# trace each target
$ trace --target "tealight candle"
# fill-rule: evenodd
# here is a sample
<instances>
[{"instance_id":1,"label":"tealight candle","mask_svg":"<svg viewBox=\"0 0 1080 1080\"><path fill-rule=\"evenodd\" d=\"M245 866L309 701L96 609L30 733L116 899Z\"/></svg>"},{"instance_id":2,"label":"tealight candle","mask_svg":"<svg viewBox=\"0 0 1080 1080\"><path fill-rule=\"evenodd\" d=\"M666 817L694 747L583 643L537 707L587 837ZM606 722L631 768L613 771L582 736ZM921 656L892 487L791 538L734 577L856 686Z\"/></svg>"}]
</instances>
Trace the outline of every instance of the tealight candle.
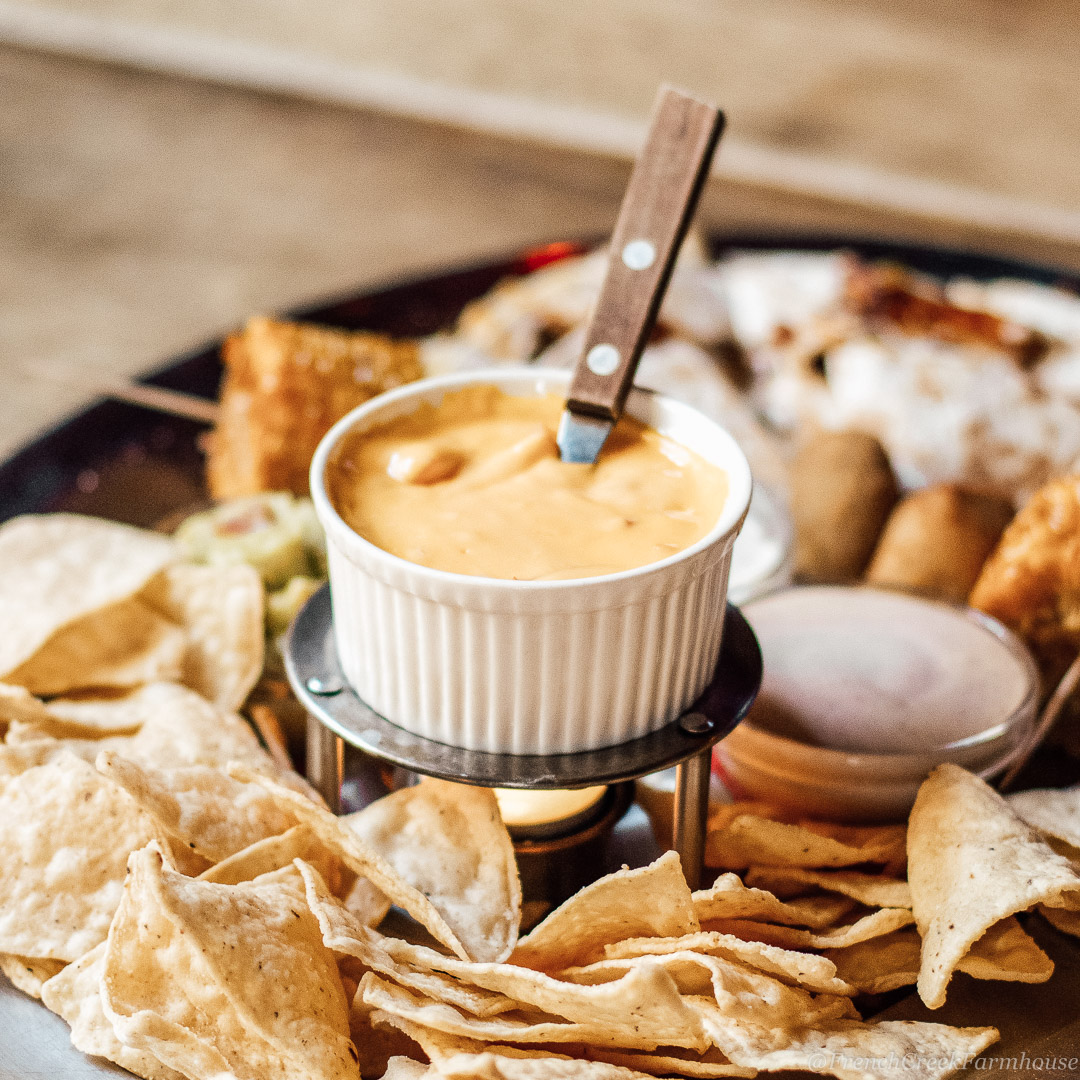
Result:
<instances>
[{"instance_id":1,"label":"tealight candle","mask_svg":"<svg viewBox=\"0 0 1080 1080\"><path fill-rule=\"evenodd\" d=\"M550 838L574 831L584 824L601 802L608 790L606 784L573 790L531 790L496 788L494 792L504 821L513 836L522 839Z\"/></svg>"},{"instance_id":2,"label":"tealight candle","mask_svg":"<svg viewBox=\"0 0 1080 1080\"><path fill-rule=\"evenodd\" d=\"M493 789L513 841L524 899L535 910L549 910L601 875L606 862L612 831L630 807L633 795L633 782L602 785L573 790L543 790Z\"/></svg>"}]
</instances>

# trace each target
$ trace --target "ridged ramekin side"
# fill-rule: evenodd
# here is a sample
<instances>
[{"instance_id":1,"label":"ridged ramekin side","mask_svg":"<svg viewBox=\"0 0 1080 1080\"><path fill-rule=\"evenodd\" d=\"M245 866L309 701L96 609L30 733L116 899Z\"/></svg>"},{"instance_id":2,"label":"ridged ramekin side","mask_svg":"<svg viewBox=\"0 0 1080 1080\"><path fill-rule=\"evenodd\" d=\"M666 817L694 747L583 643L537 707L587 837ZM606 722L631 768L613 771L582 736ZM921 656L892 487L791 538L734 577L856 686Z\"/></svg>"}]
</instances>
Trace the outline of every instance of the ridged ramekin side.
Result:
<instances>
[{"instance_id":1,"label":"ridged ramekin side","mask_svg":"<svg viewBox=\"0 0 1080 1080\"><path fill-rule=\"evenodd\" d=\"M372 708L413 733L469 749L518 754L557 753L593 749L639 737L671 721L703 691L719 653L730 549L714 553L705 568L688 564L682 582L660 595L650 595L595 609L513 613L437 603L366 573L331 543L330 551L336 641L345 675Z\"/></svg>"}]
</instances>

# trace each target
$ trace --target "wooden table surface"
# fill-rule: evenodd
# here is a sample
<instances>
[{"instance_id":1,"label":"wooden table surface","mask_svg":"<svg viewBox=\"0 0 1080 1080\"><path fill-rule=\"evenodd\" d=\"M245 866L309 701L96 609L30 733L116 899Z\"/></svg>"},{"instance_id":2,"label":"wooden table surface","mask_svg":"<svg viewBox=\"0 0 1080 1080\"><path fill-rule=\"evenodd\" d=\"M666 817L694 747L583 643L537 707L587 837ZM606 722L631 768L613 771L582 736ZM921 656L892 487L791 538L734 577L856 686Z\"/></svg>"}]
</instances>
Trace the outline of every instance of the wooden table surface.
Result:
<instances>
[{"instance_id":1,"label":"wooden table surface","mask_svg":"<svg viewBox=\"0 0 1080 1080\"><path fill-rule=\"evenodd\" d=\"M501 254L538 241L606 232L612 226L629 167L616 157L553 149L340 107L0 46L0 455L5 455L87 399L88 389L107 376L135 374L239 323L250 313L292 305L369 283ZM842 200L786 193L723 177L711 182L700 217L725 229L850 232L1002 251L1080 268L1076 245L853 206Z\"/></svg>"}]
</instances>

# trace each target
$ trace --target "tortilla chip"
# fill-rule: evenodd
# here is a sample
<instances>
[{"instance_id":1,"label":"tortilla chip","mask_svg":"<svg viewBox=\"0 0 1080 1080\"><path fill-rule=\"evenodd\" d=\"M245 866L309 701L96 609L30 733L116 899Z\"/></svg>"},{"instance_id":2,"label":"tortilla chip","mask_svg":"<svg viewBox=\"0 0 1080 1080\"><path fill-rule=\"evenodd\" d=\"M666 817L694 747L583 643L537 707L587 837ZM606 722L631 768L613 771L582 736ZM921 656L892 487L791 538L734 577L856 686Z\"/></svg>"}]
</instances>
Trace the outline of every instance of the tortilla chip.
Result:
<instances>
[{"instance_id":1,"label":"tortilla chip","mask_svg":"<svg viewBox=\"0 0 1080 1080\"><path fill-rule=\"evenodd\" d=\"M63 961L75 961L105 938L122 894L128 854L162 835L160 828L128 795L85 762L66 754L52 762L26 771L0 788L0 877L4 884L0 900L0 951Z\"/></svg>"},{"instance_id":2,"label":"tortilla chip","mask_svg":"<svg viewBox=\"0 0 1080 1080\"><path fill-rule=\"evenodd\" d=\"M586 1055L593 1060L603 1061L649 1075L661 1077L677 1076L707 1080L720 1077L742 1077L751 1078L757 1075L756 1070L734 1065L719 1051L714 1048L699 1054L667 1047L652 1053L642 1053L593 1047L586 1047Z\"/></svg>"},{"instance_id":3,"label":"tortilla chip","mask_svg":"<svg viewBox=\"0 0 1080 1080\"><path fill-rule=\"evenodd\" d=\"M389 1058L385 1070L382 1074L382 1080L420 1080L430 1071L430 1066L405 1056L398 1055Z\"/></svg>"},{"instance_id":4,"label":"tortilla chip","mask_svg":"<svg viewBox=\"0 0 1080 1080\"><path fill-rule=\"evenodd\" d=\"M842 1080L865 1080L915 1078L919 1080L938 1080L960 1070L966 1063L1000 1037L995 1028L955 1028L939 1024L897 1021L873 1023L841 1019L814 1026L795 1023L785 1028L770 1028L755 1021L729 1015L710 998L692 998L691 1002L700 1011L713 1043L735 1063L762 1070L797 1069L838 1077Z\"/></svg>"},{"instance_id":5,"label":"tortilla chip","mask_svg":"<svg viewBox=\"0 0 1080 1080\"><path fill-rule=\"evenodd\" d=\"M372 969L387 976L394 982L431 1000L447 1004L479 1018L487 1018L521 1009L521 1003L503 994L467 984L437 971L412 969L406 965L394 963L384 951L381 955L376 951Z\"/></svg>"},{"instance_id":6,"label":"tortilla chip","mask_svg":"<svg viewBox=\"0 0 1080 1080\"><path fill-rule=\"evenodd\" d=\"M761 817L743 814L732 819L721 828L712 830L707 835L705 857L706 865L730 870L742 870L752 865L814 868L845 867L866 863L893 864L904 859L904 826L859 827L826 825L822 823L788 824Z\"/></svg>"},{"instance_id":7,"label":"tortilla chip","mask_svg":"<svg viewBox=\"0 0 1080 1080\"><path fill-rule=\"evenodd\" d=\"M685 951L697 952L732 960L766 973L781 981L815 992L849 996L855 992L854 987L837 977L837 967L831 960L817 954L787 949L757 941L747 940L732 935L710 931L674 938L642 938L630 939L605 946L605 956L609 959L623 959L643 955L657 955Z\"/></svg>"},{"instance_id":8,"label":"tortilla chip","mask_svg":"<svg viewBox=\"0 0 1080 1080\"><path fill-rule=\"evenodd\" d=\"M836 964L838 975L865 993L881 993L916 983L921 963L922 941L916 929L911 927L841 949L828 951L824 954ZM1054 964L1013 916L998 923L977 941L959 963L957 970L982 980L1044 982L1054 971Z\"/></svg>"},{"instance_id":9,"label":"tortilla chip","mask_svg":"<svg viewBox=\"0 0 1080 1080\"><path fill-rule=\"evenodd\" d=\"M10 682L9 675L32 658L57 632L81 619L135 596L153 576L175 558L176 550L171 541L161 535L98 519L65 514L17 517L0 527L0 677Z\"/></svg>"},{"instance_id":10,"label":"tortilla chip","mask_svg":"<svg viewBox=\"0 0 1080 1080\"><path fill-rule=\"evenodd\" d=\"M484 1018L524 1007L579 1023L605 1023L619 1030L632 1018L635 1031L648 1031L660 1040L692 1037L698 1030L696 1019L684 1005L674 984L659 973L660 965L647 960L627 978L609 986L571 985L530 969L502 963L470 963L447 957L430 949L383 936L361 925L334 900L309 867L298 864L306 882L308 903L320 922L324 943L337 952L357 957L369 968L418 993ZM385 1009L383 1003L369 1003Z\"/></svg>"},{"instance_id":11,"label":"tortilla chip","mask_svg":"<svg viewBox=\"0 0 1080 1080\"><path fill-rule=\"evenodd\" d=\"M838 893L868 907L912 907L910 889L906 881L883 876L846 870L816 871L793 867L750 867L744 876L747 884L769 890L779 896L790 897L812 888Z\"/></svg>"},{"instance_id":12,"label":"tortilla chip","mask_svg":"<svg viewBox=\"0 0 1080 1080\"><path fill-rule=\"evenodd\" d=\"M675 953L621 960L606 960L581 968L567 969L563 974L566 978L591 984L611 985L610 980L625 980L644 964L659 965L673 980L685 1002L696 996L711 996L728 1016L745 1016L749 1021L776 1026L790 1025L794 1016L803 1024L826 1021L837 1017L858 1016L849 998L830 995L813 995L803 990L783 983L759 971L717 956L685 951Z\"/></svg>"},{"instance_id":13,"label":"tortilla chip","mask_svg":"<svg viewBox=\"0 0 1080 1080\"><path fill-rule=\"evenodd\" d=\"M700 930L691 892L685 881L678 856L675 852L667 852L649 866L634 870L624 869L608 875L585 887L550 914L528 935L520 941L511 958L511 963L543 970L557 970L603 956L604 945L628 938L645 936L676 937Z\"/></svg>"},{"instance_id":14,"label":"tortilla chip","mask_svg":"<svg viewBox=\"0 0 1080 1080\"><path fill-rule=\"evenodd\" d=\"M127 792L143 810L156 820L164 832L211 862L218 862L242 851L258 841L281 834L297 825L296 817L284 811L276 800L258 785L241 783L213 766L197 765L168 770L159 770L131 762L110 751L103 751L96 760L97 770Z\"/></svg>"},{"instance_id":15,"label":"tortilla chip","mask_svg":"<svg viewBox=\"0 0 1080 1080\"><path fill-rule=\"evenodd\" d=\"M1015 981L1029 983L1039 983L1048 980L1054 972L1054 963L1013 916L997 923L975 942L957 966L957 970L981 980Z\"/></svg>"},{"instance_id":16,"label":"tortilla chip","mask_svg":"<svg viewBox=\"0 0 1080 1080\"><path fill-rule=\"evenodd\" d=\"M1080 937L1080 912L1062 908L1054 908L1039 904L1037 909L1057 930L1070 935Z\"/></svg>"},{"instance_id":17,"label":"tortilla chip","mask_svg":"<svg viewBox=\"0 0 1080 1080\"><path fill-rule=\"evenodd\" d=\"M29 724L43 721L48 722L50 714L43 703L23 688L0 683L0 740L5 736L10 725Z\"/></svg>"},{"instance_id":18,"label":"tortilla chip","mask_svg":"<svg viewBox=\"0 0 1080 1080\"><path fill-rule=\"evenodd\" d=\"M62 743L52 740L39 740L34 742L12 746L0 744L0 790L10 780L33 768L37 768L68 756L78 756L69 754Z\"/></svg>"},{"instance_id":19,"label":"tortilla chip","mask_svg":"<svg viewBox=\"0 0 1080 1080\"><path fill-rule=\"evenodd\" d=\"M19 685L39 696L53 696L94 689L125 689L156 681L167 681L179 678L185 645L183 630L156 612L140 598L132 598L98 611L60 629L28 660L5 676L8 682Z\"/></svg>"},{"instance_id":20,"label":"tortilla chip","mask_svg":"<svg viewBox=\"0 0 1080 1080\"><path fill-rule=\"evenodd\" d=\"M922 961L918 985L921 998L929 1008L938 1008L945 1002L946 988L954 970L976 940L999 921L1042 902L1059 908L1080 890L1080 875L1016 814L1007 801L976 776L956 766L947 764L936 767L920 788L909 822L909 877L916 921L923 939Z\"/></svg>"},{"instance_id":21,"label":"tortilla chip","mask_svg":"<svg viewBox=\"0 0 1080 1080\"><path fill-rule=\"evenodd\" d=\"M102 1008L100 988L104 965L106 943L102 942L78 961L70 965L43 987L42 998L45 1005L69 1024L72 1045L84 1053L105 1058L148 1080L184 1080L182 1074L165 1066L150 1053L128 1047L119 1041Z\"/></svg>"},{"instance_id":22,"label":"tortilla chip","mask_svg":"<svg viewBox=\"0 0 1080 1080\"><path fill-rule=\"evenodd\" d=\"M737 920L723 920L711 923L705 928L753 940L757 940L789 949L824 949L844 947L884 935L914 922L915 918L911 910L884 908L862 917L852 923L832 927L822 931L813 931L792 927Z\"/></svg>"},{"instance_id":23,"label":"tortilla chip","mask_svg":"<svg viewBox=\"0 0 1080 1080\"><path fill-rule=\"evenodd\" d=\"M863 993L878 994L916 983L921 959L921 938L914 927L908 927L843 948L827 950L823 955L836 965L837 975Z\"/></svg>"},{"instance_id":24,"label":"tortilla chip","mask_svg":"<svg viewBox=\"0 0 1080 1080\"><path fill-rule=\"evenodd\" d=\"M176 684L158 683L141 688L123 699L107 702L51 702L52 711L65 718L100 723L99 714L123 710L129 719L137 719L140 727L129 743L115 748L124 756L139 763L166 768L201 764L222 765L233 760L275 772L279 771L268 753L263 750L250 726L237 714L216 708L195 692Z\"/></svg>"},{"instance_id":25,"label":"tortilla chip","mask_svg":"<svg viewBox=\"0 0 1080 1080\"><path fill-rule=\"evenodd\" d=\"M1007 796L1007 801L1017 815L1029 825L1046 835L1062 841L1074 848L1080 848L1080 787L1061 790L1055 789L1027 790Z\"/></svg>"},{"instance_id":26,"label":"tortilla chip","mask_svg":"<svg viewBox=\"0 0 1080 1080\"><path fill-rule=\"evenodd\" d=\"M38 703L39 707L32 716L12 720L6 741L9 746L33 743L43 740L96 740L118 735L135 735L143 721L123 708L108 709L108 704L125 702L129 695L125 693L110 694L102 693L72 700L76 702L99 703L103 708L75 719L66 719L53 709L58 705L63 711L64 701L55 701L48 705L27 694L30 700ZM27 693L20 688L11 687L12 691Z\"/></svg>"},{"instance_id":27,"label":"tortilla chip","mask_svg":"<svg viewBox=\"0 0 1080 1080\"><path fill-rule=\"evenodd\" d=\"M121 697L53 701L46 707L53 718L55 735L46 731L47 725L25 725L8 733L10 745L37 744L50 738L56 746L92 763L103 750L113 751L140 765L169 769L192 765L223 765L232 760L280 777L281 772L268 753L263 750L250 726L238 715L218 709L190 689L171 683L154 683ZM290 782L300 783L295 776Z\"/></svg>"},{"instance_id":28,"label":"tortilla chip","mask_svg":"<svg viewBox=\"0 0 1080 1080\"><path fill-rule=\"evenodd\" d=\"M711 1063L710 1068L715 1071L723 1056L714 1050L707 1050L699 1054L670 1047L662 1048L662 1053L646 1053L582 1045L573 1049L584 1055L585 1060L545 1049L485 1043L459 1035L452 1035L421 1026L403 1018L376 1011L372 1016L379 1025L391 1025L416 1041L434 1065L430 1075L438 1077L440 1067L461 1055L489 1054L522 1062L530 1060L538 1062L541 1069L558 1068L572 1070L582 1066L589 1071L589 1061L618 1065L624 1070L629 1067L614 1059L620 1056L658 1062L681 1060L680 1055ZM751 1075L752 1071L739 1069L726 1062L725 1072L711 1071L693 1075L711 1076ZM463 1064L459 1060L454 1068ZM613 1060L607 1061L609 1054Z\"/></svg>"},{"instance_id":29,"label":"tortilla chip","mask_svg":"<svg viewBox=\"0 0 1080 1080\"><path fill-rule=\"evenodd\" d=\"M169 567L146 589L145 597L160 613L182 628L185 641L178 681L195 690L221 709L231 711L240 708L262 673L264 661L264 592L258 572L250 565L206 566L181 563Z\"/></svg>"},{"instance_id":30,"label":"tortilla chip","mask_svg":"<svg viewBox=\"0 0 1080 1080\"><path fill-rule=\"evenodd\" d=\"M481 1053L488 1049L501 1052L507 1048L459 1035L448 1033L427 1027L407 1018L373 1009L365 1005L365 1009L370 1009L369 1015L374 1028L391 1029L414 1042L433 1063L455 1056L459 1053ZM542 1051L525 1049L526 1053L538 1053Z\"/></svg>"},{"instance_id":31,"label":"tortilla chip","mask_svg":"<svg viewBox=\"0 0 1080 1080\"><path fill-rule=\"evenodd\" d=\"M0 954L0 970L16 988L33 997L40 998L42 984L65 968L65 963L59 960L39 959L11 954Z\"/></svg>"},{"instance_id":32,"label":"tortilla chip","mask_svg":"<svg viewBox=\"0 0 1080 1080\"><path fill-rule=\"evenodd\" d=\"M521 903L521 890L512 842L503 821L493 792L489 789L425 778L417 785L399 790L342 819L364 845L380 854L406 882L424 894L438 910L471 957L479 961L501 961L510 955L517 940Z\"/></svg>"},{"instance_id":33,"label":"tortilla chip","mask_svg":"<svg viewBox=\"0 0 1080 1080\"><path fill-rule=\"evenodd\" d=\"M833 924L854 907L854 902L845 897L814 897L784 902L771 893L762 889L747 887L735 873L728 873L720 876L710 889L698 891L693 894L694 911L700 923L718 919L745 919L820 929Z\"/></svg>"},{"instance_id":34,"label":"tortilla chip","mask_svg":"<svg viewBox=\"0 0 1080 1080\"><path fill-rule=\"evenodd\" d=\"M1050 835L1042 831L1041 834L1051 848L1053 850L1068 860L1076 869L1080 870L1080 848L1074 846L1056 837Z\"/></svg>"},{"instance_id":35,"label":"tortilla chip","mask_svg":"<svg viewBox=\"0 0 1080 1080\"><path fill-rule=\"evenodd\" d=\"M336 892L342 875L340 861L324 846L307 826L297 825L277 835L272 835L256 842L217 863L199 875L200 880L229 885L239 884L290 866L298 858L315 867L324 881Z\"/></svg>"},{"instance_id":36,"label":"tortilla chip","mask_svg":"<svg viewBox=\"0 0 1080 1080\"><path fill-rule=\"evenodd\" d=\"M150 846L132 855L124 896L109 934L101 992L104 1010L123 1044L149 1052L165 1064L197 1080L227 1075L242 1080L263 1080L268 1076L301 1076L315 1080L356 1080L356 1052L350 1041L348 1006L334 959L322 943L316 919L307 908L299 875L292 868L235 887L197 881L169 871L156 847Z\"/></svg>"},{"instance_id":37,"label":"tortilla chip","mask_svg":"<svg viewBox=\"0 0 1080 1080\"><path fill-rule=\"evenodd\" d=\"M365 1003L378 1010L410 1020L424 1027L485 1042L538 1043L581 1043L652 1050L659 1045L674 1045L703 1051L708 1045L699 1022L683 1004L671 979L657 964L640 971L639 982L643 985L631 987L636 998L647 982L661 1001L681 1010L677 1027L684 1033L675 1038L659 1035L666 1025L639 1022L637 1017L624 1010L616 1023L593 1020L579 1022L561 1021L546 1013L525 1008L484 1018L464 1014L450 1005L424 997L371 972L365 975L358 992Z\"/></svg>"},{"instance_id":38,"label":"tortilla chip","mask_svg":"<svg viewBox=\"0 0 1080 1080\"><path fill-rule=\"evenodd\" d=\"M343 897L343 905L365 925L374 927L380 925L392 906L390 899L367 878L361 875L352 874L353 880ZM315 866L325 881L331 881L319 865L301 854L299 857Z\"/></svg>"},{"instance_id":39,"label":"tortilla chip","mask_svg":"<svg viewBox=\"0 0 1080 1080\"><path fill-rule=\"evenodd\" d=\"M461 1054L439 1061L434 1070L435 1075L472 1080L650 1080L642 1074L630 1069L605 1062L572 1058L551 1054L523 1056L487 1051L480 1054Z\"/></svg>"},{"instance_id":40,"label":"tortilla chip","mask_svg":"<svg viewBox=\"0 0 1080 1080\"><path fill-rule=\"evenodd\" d=\"M722 830L735 818L747 815L792 824L798 823L799 814L779 806L760 800L736 800L729 803L710 804L706 830L710 832Z\"/></svg>"},{"instance_id":41,"label":"tortilla chip","mask_svg":"<svg viewBox=\"0 0 1080 1080\"><path fill-rule=\"evenodd\" d=\"M464 959L471 959L468 951L431 900L405 880L383 856L371 848L340 818L296 792L264 776L239 766L229 765L228 772L239 780L260 784L276 798L284 809L312 829L322 843L338 856L353 872L366 878L391 900L424 926L434 937Z\"/></svg>"},{"instance_id":42,"label":"tortilla chip","mask_svg":"<svg viewBox=\"0 0 1080 1080\"><path fill-rule=\"evenodd\" d=\"M362 961L362 968L374 970L423 995L453 1005L477 1016L490 1016L517 1008L520 1004L503 994L453 978L437 970L438 965L413 965L407 960L397 960L395 944L407 950L418 949L417 957L431 956L471 971L474 965L445 957L428 949L383 936L371 930L347 910L342 902L333 897L325 883L310 865L298 860L296 864L305 882L308 905L319 921L324 944L338 954L354 957Z\"/></svg>"}]
</instances>

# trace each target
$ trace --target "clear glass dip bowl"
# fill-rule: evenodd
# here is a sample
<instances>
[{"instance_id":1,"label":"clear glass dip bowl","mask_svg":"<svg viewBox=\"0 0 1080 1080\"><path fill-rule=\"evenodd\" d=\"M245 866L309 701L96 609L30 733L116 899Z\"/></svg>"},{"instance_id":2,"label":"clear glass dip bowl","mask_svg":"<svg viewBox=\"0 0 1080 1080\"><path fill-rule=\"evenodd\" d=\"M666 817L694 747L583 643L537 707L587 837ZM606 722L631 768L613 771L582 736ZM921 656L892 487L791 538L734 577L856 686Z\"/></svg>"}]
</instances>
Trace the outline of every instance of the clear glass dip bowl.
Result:
<instances>
[{"instance_id":1,"label":"clear glass dip bowl","mask_svg":"<svg viewBox=\"0 0 1080 1080\"><path fill-rule=\"evenodd\" d=\"M884 821L905 819L921 782L935 765L949 760L989 779L1001 772L1031 731L1037 718L1040 688L1037 668L1027 648L1005 626L980 612L902 593L867 587L805 586L783 590L749 603L742 609L760 639L765 673L761 694L746 720L717 747L717 761L726 782L735 795L761 799L801 813L852 821ZM858 675L861 663L873 674L865 681ZM862 684L879 682L876 691Z\"/></svg>"}]
</instances>

